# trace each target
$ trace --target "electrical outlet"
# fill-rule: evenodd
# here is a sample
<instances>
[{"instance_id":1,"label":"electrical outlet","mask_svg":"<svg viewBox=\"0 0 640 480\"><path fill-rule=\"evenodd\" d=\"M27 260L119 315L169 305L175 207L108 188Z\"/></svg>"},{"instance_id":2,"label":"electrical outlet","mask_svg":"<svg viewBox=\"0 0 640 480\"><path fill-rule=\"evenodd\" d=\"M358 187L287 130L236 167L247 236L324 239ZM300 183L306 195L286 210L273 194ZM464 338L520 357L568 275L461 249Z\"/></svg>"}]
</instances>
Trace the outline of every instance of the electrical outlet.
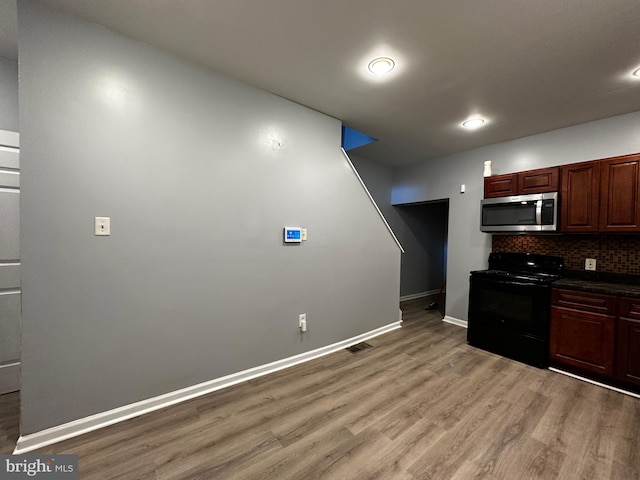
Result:
<instances>
[{"instance_id":1,"label":"electrical outlet","mask_svg":"<svg viewBox=\"0 0 640 480\"><path fill-rule=\"evenodd\" d=\"M299 327L302 332L304 332L307 330L307 326L306 313L304 313L299 315Z\"/></svg>"},{"instance_id":2,"label":"electrical outlet","mask_svg":"<svg viewBox=\"0 0 640 480\"><path fill-rule=\"evenodd\" d=\"M596 269L596 259L591 258L587 258L586 260L585 258L585 270L595 271Z\"/></svg>"}]
</instances>

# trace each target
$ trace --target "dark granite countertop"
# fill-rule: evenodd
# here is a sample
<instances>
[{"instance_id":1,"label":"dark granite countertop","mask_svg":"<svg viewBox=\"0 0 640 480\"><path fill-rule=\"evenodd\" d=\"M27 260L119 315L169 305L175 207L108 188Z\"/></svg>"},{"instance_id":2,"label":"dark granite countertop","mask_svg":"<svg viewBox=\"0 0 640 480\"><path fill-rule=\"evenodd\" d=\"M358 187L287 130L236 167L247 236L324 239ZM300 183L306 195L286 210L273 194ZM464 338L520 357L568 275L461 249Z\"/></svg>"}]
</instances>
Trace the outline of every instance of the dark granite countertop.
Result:
<instances>
[{"instance_id":1,"label":"dark granite countertop","mask_svg":"<svg viewBox=\"0 0 640 480\"><path fill-rule=\"evenodd\" d=\"M570 271L565 271L565 277L552 283L553 288L563 288L590 292L624 296L636 298L640 298L640 276L632 275L614 274L603 272Z\"/></svg>"}]
</instances>

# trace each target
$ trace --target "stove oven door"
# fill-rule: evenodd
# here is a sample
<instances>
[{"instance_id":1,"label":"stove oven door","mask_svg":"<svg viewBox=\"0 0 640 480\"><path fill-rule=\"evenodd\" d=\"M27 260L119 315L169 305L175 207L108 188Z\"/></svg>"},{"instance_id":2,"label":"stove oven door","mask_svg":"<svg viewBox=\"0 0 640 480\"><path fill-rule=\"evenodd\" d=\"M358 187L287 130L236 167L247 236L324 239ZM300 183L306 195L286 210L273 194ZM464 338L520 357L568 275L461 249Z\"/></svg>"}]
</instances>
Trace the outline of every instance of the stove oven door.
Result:
<instances>
[{"instance_id":1,"label":"stove oven door","mask_svg":"<svg viewBox=\"0 0 640 480\"><path fill-rule=\"evenodd\" d=\"M539 367L548 367L548 347L550 304L550 285L523 281L516 281L482 275L471 275L470 288L467 338L470 344Z\"/></svg>"}]
</instances>

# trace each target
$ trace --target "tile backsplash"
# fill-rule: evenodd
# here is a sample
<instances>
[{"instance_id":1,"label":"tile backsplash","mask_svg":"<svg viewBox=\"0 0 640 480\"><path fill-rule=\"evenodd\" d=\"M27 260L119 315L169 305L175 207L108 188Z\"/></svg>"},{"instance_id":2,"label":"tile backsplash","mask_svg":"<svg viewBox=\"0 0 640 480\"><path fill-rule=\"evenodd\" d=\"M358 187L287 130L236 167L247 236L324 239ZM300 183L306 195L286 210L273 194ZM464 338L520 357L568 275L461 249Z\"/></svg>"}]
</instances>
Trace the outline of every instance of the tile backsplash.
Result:
<instances>
[{"instance_id":1,"label":"tile backsplash","mask_svg":"<svg viewBox=\"0 0 640 480\"><path fill-rule=\"evenodd\" d=\"M551 255L563 257L565 261L565 268L573 270L584 270L584 263L586 258L595 258L597 262L597 271L640 275L640 236L636 235L493 235L492 242L492 252L524 252Z\"/></svg>"}]
</instances>

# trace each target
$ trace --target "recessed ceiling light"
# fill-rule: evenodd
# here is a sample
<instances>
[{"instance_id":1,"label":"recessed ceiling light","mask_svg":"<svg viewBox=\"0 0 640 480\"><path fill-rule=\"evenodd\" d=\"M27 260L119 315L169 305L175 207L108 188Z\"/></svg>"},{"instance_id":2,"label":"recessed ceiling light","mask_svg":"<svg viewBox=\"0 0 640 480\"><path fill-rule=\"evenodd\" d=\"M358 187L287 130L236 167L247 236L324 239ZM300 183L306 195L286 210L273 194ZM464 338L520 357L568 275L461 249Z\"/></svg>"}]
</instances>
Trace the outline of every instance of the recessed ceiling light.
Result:
<instances>
[{"instance_id":1,"label":"recessed ceiling light","mask_svg":"<svg viewBox=\"0 0 640 480\"><path fill-rule=\"evenodd\" d=\"M636 69L633 73L633 76L640 77L640 68Z\"/></svg>"},{"instance_id":2,"label":"recessed ceiling light","mask_svg":"<svg viewBox=\"0 0 640 480\"><path fill-rule=\"evenodd\" d=\"M385 57L379 57L374 59L369 63L368 68L370 72L379 75L385 74L391 71L395 66L395 62L391 58Z\"/></svg>"},{"instance_id":3,"label":"recessed ceiling light","mask_svg":"<svg viewBox=\"0 0 640 480\"><path fill-rule=\"evenodd\" d=\"M467 120L462 123L462 126L468 129L476 129L482 126L485 122L485 120L481 118L473 118Z\"/></svg>"}]
</instances>

